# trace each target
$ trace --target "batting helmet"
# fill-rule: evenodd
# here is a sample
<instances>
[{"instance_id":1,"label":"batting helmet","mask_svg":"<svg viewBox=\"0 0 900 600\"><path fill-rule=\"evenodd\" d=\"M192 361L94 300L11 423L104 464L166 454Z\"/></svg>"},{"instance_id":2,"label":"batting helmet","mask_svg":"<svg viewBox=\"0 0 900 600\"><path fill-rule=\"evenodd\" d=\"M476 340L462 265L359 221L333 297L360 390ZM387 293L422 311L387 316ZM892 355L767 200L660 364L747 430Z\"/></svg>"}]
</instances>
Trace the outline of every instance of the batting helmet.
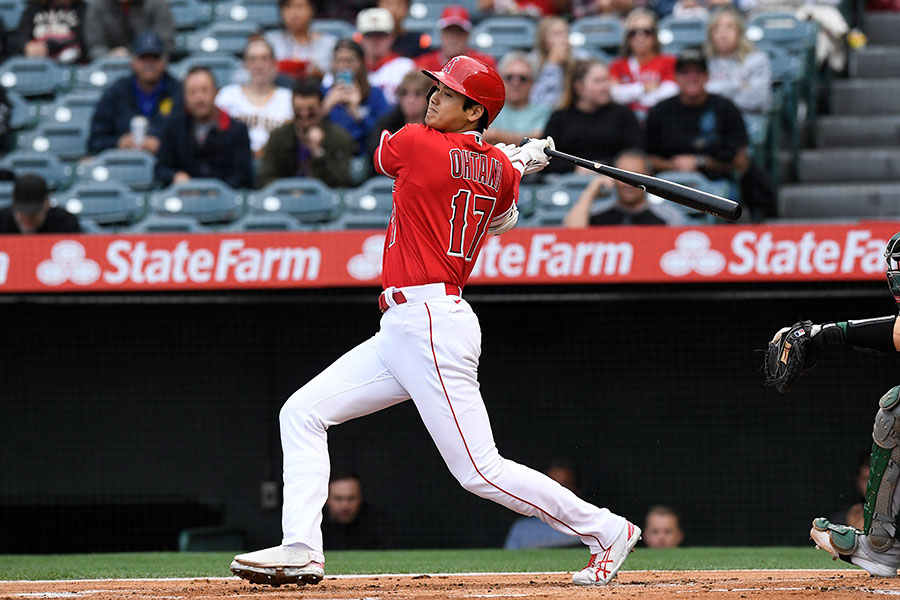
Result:
<instances>
[{"instance_id":1,"label":"batting helmet","mask_svg":"<svg viewBox=\"0 0 900 600\"><path fill-rule=\"evenodd\" d=\"M477 60L467 56L462 55L450 59L439 71L431 71L423 70L424 74L434 80L442 83L453 90L484 106L488 116L488 125L496 118L505 103L505 86L499 74L491 67Z\"/></svg>"},{"instance_id":2,"label":"batting helmet","mask_svg":"<svg viewBox=\"0 0 900 600\"><path fill-rule=\"evenodd\" d=\"M889 241L886 247L884 255L887 264L886 275L889 286L896 303L900 305L900 232L897 232Z\"/></svg>"}]
</instances>

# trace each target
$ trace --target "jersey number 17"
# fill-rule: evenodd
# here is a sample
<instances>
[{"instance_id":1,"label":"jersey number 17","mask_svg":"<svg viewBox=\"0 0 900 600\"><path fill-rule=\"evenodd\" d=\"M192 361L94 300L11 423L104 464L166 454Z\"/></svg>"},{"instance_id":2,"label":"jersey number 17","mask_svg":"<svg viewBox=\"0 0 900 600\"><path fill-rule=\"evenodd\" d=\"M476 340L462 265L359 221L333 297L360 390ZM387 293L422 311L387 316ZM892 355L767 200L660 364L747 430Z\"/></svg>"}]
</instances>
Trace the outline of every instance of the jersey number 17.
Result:
<instances>
[{"instance_id":1,"label":"jersey number 17","mask_svg":"<svg viewBox=\"0 0 900 600\"><path fill-rule=\"evenodd\" d=\"M452 212L450 220L450 237L447 255L463 258L467 261L471 261L479 245L487 230L491 219L496 198L472 193L470 189L459 189L451 200ZM474 225L474 231L469 233L470 225Z\"/></svg>"}]
</instances>

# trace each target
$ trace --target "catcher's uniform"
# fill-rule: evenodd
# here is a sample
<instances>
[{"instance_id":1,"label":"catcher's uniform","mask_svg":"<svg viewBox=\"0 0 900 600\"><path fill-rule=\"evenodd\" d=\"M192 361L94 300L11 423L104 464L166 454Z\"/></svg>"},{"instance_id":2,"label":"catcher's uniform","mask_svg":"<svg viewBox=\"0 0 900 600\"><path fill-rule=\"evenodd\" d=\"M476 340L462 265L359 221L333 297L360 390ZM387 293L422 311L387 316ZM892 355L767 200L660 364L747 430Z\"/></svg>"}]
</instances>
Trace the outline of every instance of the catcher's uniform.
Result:
<instances>
[{"instance_id":1,"label":"catcher's uniform","mask_svg":"<svg viewBox=\"0 0 900 600\"><path fill-rule=\"evenodd\" d=\"M281 412L281 435L284 453L283 545L301 545L315 552L322 552L321 510L327 496L329 469L326 428L393 405L411 397L443 460L464 488L525 515L536 516L561 532L579 536L598 555L624 531L626 519L587 503L549 477L499 456L477 380L481 335L477 318L461 294L492 222L512 209L518 192L519 175L503 152L484 142L479 132L444 133L423 125L408 125L392 136L384 133L375 155L376 170L395 179L393 214L385 240L380 308L384 311L379 332L340 358L290 397Z\"/></svg>"}]
</instances>

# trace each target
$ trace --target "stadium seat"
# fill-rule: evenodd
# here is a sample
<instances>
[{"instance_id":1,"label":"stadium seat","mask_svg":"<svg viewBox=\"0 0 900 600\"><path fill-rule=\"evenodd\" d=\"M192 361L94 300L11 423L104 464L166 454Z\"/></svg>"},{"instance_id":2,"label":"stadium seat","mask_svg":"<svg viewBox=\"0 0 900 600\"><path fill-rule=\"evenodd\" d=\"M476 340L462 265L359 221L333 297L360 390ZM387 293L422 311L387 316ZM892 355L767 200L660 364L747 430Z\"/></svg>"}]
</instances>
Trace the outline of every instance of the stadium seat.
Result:
<instances>
[{"instance_id":1,"label":"stadium seat","mask_svg":"<svg viewBox=\"0 0 900 600\"><path fill-rule=\"evenodd\" d=\"M16 130L32 127L37 124L39 117L39 108L37 104L28 102L21 94L13 91L7 91L7 97L11 105L10 128Z\"/></svg>"},{"instance_id":2,"label":"stadium seat","mask_svg":"<svg viewBox=\"0 0 900 600\"><path fill-rule=\"evenodd\" d=\"M72 177L72 167L61 162L57 156L51 152L38 152L23 150L7 154L0 162L0 168L8 169L17 174L34 173L44 178L51 190L64 188L68 185Z\"/></svg>"},{"instance_id":3,"label":"stadium seat","mask_svg":"<svg viewBox=\"0 0 900 600\"><path fill-rule=\"evenodd\" d=\"M20 22L22 14L28 3L22 0L0 0L0 19L2 19L6 32L11 36L15 32Z\"/></svg>"},{"instance_id":4,"label":"stadium seat","mask_svg":"<svg viewBox=\"0 0 900 600\"><path fill-rule=\"evenodd\" d=\"M13 182L11 181L0 181L0 208L8 207L11 203L12 198Z\"/></svg>"},{"instance_id":5,"label":"stadium seat","mask_svg":"<svg viewBox=\"0 0 900 600\"><path fill-rule=\"evenodd\" d=\"M271 213L248 213L234 222L225 229L229 231L305 231L312 230L312 227L302 224L289 214L280 212L273 212Z\"/></svg>"},{"instance_id":6,"label":"stadium seat","mask_svg":"<svg viewBox=\"0 0 900 600\"><path fill-rule=\"evenodd\" d=\"M131 75L130 56L106 56L95 60L91 63L80 68L76 68L74 72L74 84L76 89L98 90L102 91L119 79Z\"/></svg>"},{"instance_id":7,"label":"stadium seat","mask_svg":"<svg viewBox=\"0 0 900 600\"><path fill-rule=\"evenodd\" d=\"M88 135L88 123L55 123L50 121L40 125L37 129L20 137L18 145L19 149L40 152L52 152L64 161L74 161L86 155L86 142Z\"/></svg>"},{"instance_id":8,"label":"stadium seat","mask_svg":"<svg viewBox=\"0 0 900 600\"><path fill-rule=\"evenodd\" d=\"M480 10L479 4L478 0L414 0L410 3L408 13L411 18L419 20L426 19L436 22L444 8L452 5L463 6L469 12L470 16L473 20L477 20Z\"/></svg>"},{"instance_id":9,"label":"stadium seat","mask_svg":"<svg viewBox=\"0 0 900 600\"><path fill-rule=\"evenodd\" d=\"M169 0L168 4L174 20L176 28L180 30L192 30L203 26L209 23L212 18L212 4L195 0Z\"/></svg>"},{"instance_id":10,"label":"stadium seat","mask_svg":"<svg viewBox=\"0 0 900 600\"><path fill-rule=\"evenodd\" d=\"M528 224L544 226L551 225L561 225L563 219L577 201L581 193L591 180L597 177L596 175L570 173L559 177L554 180L539 187L535 191L535 209L533 215L525 219Z\"/></svg>"},{"instance_id":11,"label":"stadium seat","mask_svg":"<svg viewBox=\"0 0 900 600\"><path fill-rule=\"evenodd\" d=\"M79 218L78 220L80 228L82 233L91 234L100 234L111 233L110 231L105 229L99 225L93 220L88 218Z\"/></svg>"},{"instance_id":12,"label":"stadium seat","mask_svg":"<svg viewBox=\"0 0 900 600\"><path fill-rule=\"evenodd\" d=\"M163 233L196 233L209 231L206 227L202 226L197 220L189 216L167 215L153 215L151 214L139 222L129 228L128 232L144 234Z\"/></svg>"},{"instance_id":13,"label":"stadium seat","mask_svg":"<svg viewBox=\"0 0 900 600\"><path fill-rule=\"evenodd\" d=\"M590 16L577 19L571 23L569 36L570 44L576 48L582 48L589 51L601 51L608 55L610 53L615 54L622 44L624 37L624 27L622 22L619 18L604 16Z\"/></svg>"},{"instance_id":14,"label":"stadium seat","mask_svg":"<svg viewBox=\"0 0 900 600\"><path fill-rule=\"evenodd\" d=\"M515 49L532 49L535 40L536 26L535 21L529 17L490 17L486 18L473 27L471 38L474 48L485 52L498 59L508 52Z\"/></svg>"},{"instance_id":15,"label":"stadium seat","mask_svg":"<svg viewBox=\"0 0 900 600\"><path fill-rule=\"evenodd\" d=\"M193 179L186 182L171 185L164 189L151 194L149 203L151 211L156 214L186 216L191 217L204 224L231 222L243 213L243 199L241 194L218 179Z\"/></svg>"},{"instance_id":16,"label":"stadium seat","mask_svg":"<svg viewBox=\"0 0 900 600\"><path fill-rule=\"evenodd\" d=\"M389 216L393 209L393 180L383 176L378 176L370 179L359 187L348 191L344 197L345 211L354 214L363 214L376 213Z\"/></svg>"},{"instance_id":17,"label":"stadium seat","mask_svg":"<svg viewBox=\"0 0 900 600\"><path fill-rule=\"evenodd\" d=\"M250 21L266 29L277 28L281 23L281 17L277 2L270 0L232 0L215 5L215 19L220 20L228 20L236 22L243 22Z\"/></svg>"},{"instance_id":18,"label":"stadium seat","mask_svg":"<svg viewBox=\"0 0 900 600\"><path fill-rule=\"evenodd\" d=\"M41 119L45 122L53 122L61 124L77 123L84 123L87 127L91 122L96 105L102 93L99 89L85 89L58 96L52 104L43 105L40 109Z\"/></svg>"},{"instance_id":19,"label":"stadium seat","mask_svg":"<svg viewBox=\"0 0 900 600\"><path fill-rule=\"evenodd\" d=\"M338 19L314 19L310 26L310 30L314 32L322 33L331 35L338 39L349 38L353 38L355 31L355 27L351 24L345 21Z\"/></svg>"},{"instance_id":20,"label":"stadium seat","mask_svg":"<svg viewBox=\"0 0 900 600\"><path fill-rule=\"evenodd\" d=\"M147 190L154 186L155 178L154 171L157 158L151 153L139 150L127 150L109 149L100 153L90 163L78 166L76 173L79 178L98 182L111 181L117 181L135 190Z\"/></svg>"},{"instance_id":21,"label":"stadium seat","mask_svg":"<svg viewBox=\"0 0 900 600\"><path fill-rule=\"evenodd\" d=\"M536 207L536 195L541 186L533 184L521 184L519 190L519 196L517 204L520 219L527 218L534 214Z\"/></svg>"},{"instance_id":22,"label":"stadium seat","mask_svg":"<svg viewBox=\"0 0 900 600\"><path fill-rule=\"evenodd\" d=\"M707 20L703 18L677 18L670 15L659 22L658 31L658 39L665 52L675 54L682 49L689 47L701 47L706 39Z\"/></svg>"},{"instance_id":23,"label":"stadium seat","mask_svg":"<svg viewBox=\"0 0 900 600\"><path fill-rule=\"evenodd\" d=\"M384 215L383 213L373 212L368 214L358 213L344 213L335 218L336 219L321 226L320 229L325 230L348 230L371 229L384 231L390 223L390 215Z\"/></svg>"},{"instance_id":24,"label":"stadium seat","mask_svg":"<svg viewBox=\"0 0 900 600\"><path fill-rule=\"evenodd\" d=\"M247 205L251 212L257 213L274 212L286 212L304 223L321 224L334 220L341 212L342 204L340 195L319 180L310 178L287 178L277 180L260 190L250 193L247 198Z\"/></svg>"},{"instance_id":25,"label":"stadium seat","mask_svg":"<svg viewBox=\"0 0 900 600\"><path fill-rule=\"evenodd\" d=\"M90 219L99 225L128 224L133 223L142 217L145 212L145 204L143 195L135 192L117 182L80 182L68 190L52 195L52 203L65 209L77 217Z\"/></svg>"},{"instance_id":26,"label":"stadium seat","mask_svg":"<svg viewBox=\"0 0 900 600\"><path fill-rule=\"evenodd\" d=\"M9 58L0 65L0 84L8 90L12 89L24 97L29 98L54 94L70 83L70 73L68 68L62 66L52 59L44 58L27 58L23 56L14 56Z\"/></svg>"},{"instance_id":27,"label":"stadium seat","mask_svg":"<svg viewBox=\"0 0 900 600\"><path fill-rule=\"evenodd\" d=\"M179 79L183 80L188 71L192 68L200 66L206 67L211 70L219 87L223 87L231 82L233 74L240 66L240 61L235 57L229 54L201 54L197 55L191 55L183 59L171 67L171 73Z\"/></svg>"},{"instance_id":28,"label":"stadium seat","mask_svg":"<svg viewBox=\"0 0 900 600\"><path fill-rule=\"evenodd\" d=\"M747 21L746 36L753 43L763 43L776 45L793 53L805 52L810 46L815 44L815 35L811 36L809 26L790 13L768 12L755 15Z\"/></svg>"},{"instance_id":29,"label":"stadium seat","mask_svg":"<svg viewBox=\"0 0 900 600\"><path fill-rule=\"evenodd\" d=\"M262 30L257 23L250 21L237 22L236 21L213 21L213 23L193 33L187 35L184 41L184 49L191 54L210 54L223 53L235 55L241 55L245 47L248 36L258 33Z\"/></svg>"}]
</instances>

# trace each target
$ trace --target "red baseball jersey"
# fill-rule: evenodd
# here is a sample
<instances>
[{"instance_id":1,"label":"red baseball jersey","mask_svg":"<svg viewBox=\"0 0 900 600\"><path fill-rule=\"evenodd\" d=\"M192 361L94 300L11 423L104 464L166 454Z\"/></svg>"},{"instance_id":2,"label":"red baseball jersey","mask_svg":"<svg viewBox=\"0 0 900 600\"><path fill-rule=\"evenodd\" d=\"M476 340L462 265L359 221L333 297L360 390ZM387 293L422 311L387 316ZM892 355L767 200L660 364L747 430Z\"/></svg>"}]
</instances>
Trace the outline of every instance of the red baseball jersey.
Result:
<instances>
[{"instance_id":1,"label":"red baseball jersey","mask_svg":"<svg viewBox=\"0 0 900 600\"><path fill-rule=\"evenodd\" d=\"M384 245L382 288L441 283L449 283L464 287L486 237L490 221L510 209L518 197L519 175L505 154L486 142L479 132L445 133L421 124L408 124L393 135L384 130L374 157L376 171L394 179L393 210Z\"/></svg>"}]
</instances>

